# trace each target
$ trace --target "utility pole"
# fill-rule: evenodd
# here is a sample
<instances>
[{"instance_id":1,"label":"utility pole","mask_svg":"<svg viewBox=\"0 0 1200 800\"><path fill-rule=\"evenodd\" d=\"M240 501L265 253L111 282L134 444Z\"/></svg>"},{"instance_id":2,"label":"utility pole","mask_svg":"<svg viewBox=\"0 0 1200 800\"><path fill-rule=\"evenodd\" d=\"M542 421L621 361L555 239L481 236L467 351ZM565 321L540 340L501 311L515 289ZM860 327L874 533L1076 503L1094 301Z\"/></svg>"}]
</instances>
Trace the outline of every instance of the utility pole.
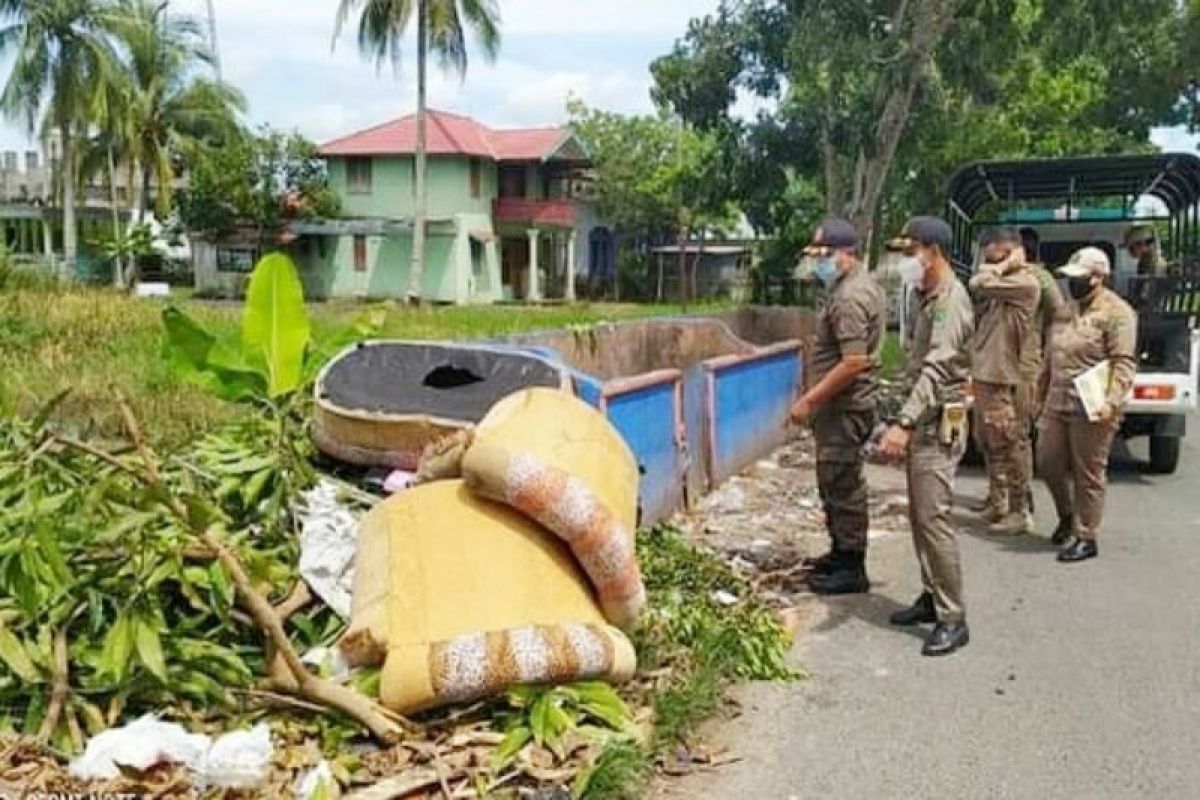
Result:
<instances>
[{"instance_id":1,"label":"utility pole","mask_svg":"<svg viewBox=\"0 0 1200 800\"><path fill-rule=\"evenodd\" d=\"M220 53L218 44L217 23L216 19L215 0L207 0L207 9L209 33L209 41L214 61L214 66L218 82L223 81Z\"/></svg>"}]
</instances>

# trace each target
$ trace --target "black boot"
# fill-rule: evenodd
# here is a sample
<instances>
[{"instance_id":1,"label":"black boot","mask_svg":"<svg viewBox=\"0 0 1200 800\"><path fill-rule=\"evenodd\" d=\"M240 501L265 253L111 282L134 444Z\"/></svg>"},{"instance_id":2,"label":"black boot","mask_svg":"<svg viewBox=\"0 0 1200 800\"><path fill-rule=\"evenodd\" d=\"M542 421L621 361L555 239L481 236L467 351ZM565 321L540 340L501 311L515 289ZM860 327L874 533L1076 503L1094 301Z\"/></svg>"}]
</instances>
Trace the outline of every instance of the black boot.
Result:
<instances>
[{"instance_id":1,"label":"black boot","mask_svg":"<svg viewBox=\"0 0 1200 800\"><path fill-rule=\"evenodd\" d=\"M830 571L824 574L813 574L809 580L809 585L815 593L825 595L837 595L865 593L869 591L869 583L865 568L865 552L843 552L838 554L836 563Z\"/></svg>"},{"instance_id":2,"label":"black boot","mask_svg":"<svg viewBox=\"0 0 1200 800\"><path fill-rule=\"evenodd\" d=\"M842 556L835 546L827 553L817 557L808 557L803 560L802 565L803 568L817 574L828 574L834 571L840 563Z\"/></svg>"},{"instance_id":3,"label":"black boot","mask_svg":"<svg viewBox=\"0 0 1200 800\"><path fill-rule=\"evenodd\" d=\"M929 636L922 650L922 655L929 656L938 656L947 655L968 644L969 640L969 631L965 621L938 623Z\"/></svg>"},{"instance_id":4,"label":"black boot","mask_svg":"<svg viewBox=\"0 0 1200 800\"><path fill-rule=\"evenodd\" d=\"M1053 533L1050 540L1053 545L1064 545L1073 534L1073 516L1068 516L1060 519L1058 526Z\"/></svg>"},{"instance_id":5,"label":"black boot","mask_svg":"<svg viewBox=\"0 0 1200 800\"><path fill-rule=\"evenodd\" d=\"M1057 557L1058 562L1071 563L1087 560L1098 556L1098 546L1094 541L1073 537L1059 553Z\"/></svg>"},{"instance_id":6,"label":"black boot","mask_svg":"<svg viewBox=\"0 0 1200 800\"><path fill-rule=\"evenodd\" d=\"M935 623L937 618L932 595L924 591L909 608L894 613L890 616L889 620L892 625L907 627L925 623Z\"/></svg>"}]
</instances>

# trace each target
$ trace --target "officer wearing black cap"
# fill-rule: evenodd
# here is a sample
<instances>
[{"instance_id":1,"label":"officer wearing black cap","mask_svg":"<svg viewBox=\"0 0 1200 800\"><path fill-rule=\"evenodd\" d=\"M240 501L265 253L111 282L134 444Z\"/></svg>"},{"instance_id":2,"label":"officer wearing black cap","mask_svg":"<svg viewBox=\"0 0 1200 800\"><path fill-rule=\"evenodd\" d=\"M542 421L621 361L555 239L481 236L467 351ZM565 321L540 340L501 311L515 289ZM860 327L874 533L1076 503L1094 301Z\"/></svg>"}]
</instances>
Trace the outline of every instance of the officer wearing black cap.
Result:
<instances>
[{"instance_id":1,"label":"officer wearing black cap","mask_svg":"<svg viewBox=\"0 0 1200 800\"><path fill-rule=\"evenodd\" d=\"M951 519L954 477L967 443L965 392L968 380L969 348L974 326L972 304L965 288L956 277L949 261L952 232L945 221L931 217L916 217L906 225L902 237L892 243L908 256L902 271L916 275L905 344L908 396L898 417L879 445L885 456L906 461L910 522L924 590L913 606L892 616L893 625L936 623L921 652L929 656L949 654L968 643L959 552Z\"/></svg>"},{"instance_id":2,"label":"officer wearing black cap","mask_svg":"<svg viewBox=\"0 0 1200 800\"><path fill-rule=\"evenodd\" d=\"M832 549L825 555L806 561L813 590L822 594L864 593L870 588L864 564L869 528L867 488L863 475L863 451L876 422L877 378L885 329L886 297L881 287L872 279L858 257L859 236L852 224L843 219L831 218L821 224L804 254L815 260L814 274L827 286L826 301L821 313L810 368L814 383L792 407L791 420L798 423L812 422L817 449L817 478Z\"/></svg>"}]
</instances>

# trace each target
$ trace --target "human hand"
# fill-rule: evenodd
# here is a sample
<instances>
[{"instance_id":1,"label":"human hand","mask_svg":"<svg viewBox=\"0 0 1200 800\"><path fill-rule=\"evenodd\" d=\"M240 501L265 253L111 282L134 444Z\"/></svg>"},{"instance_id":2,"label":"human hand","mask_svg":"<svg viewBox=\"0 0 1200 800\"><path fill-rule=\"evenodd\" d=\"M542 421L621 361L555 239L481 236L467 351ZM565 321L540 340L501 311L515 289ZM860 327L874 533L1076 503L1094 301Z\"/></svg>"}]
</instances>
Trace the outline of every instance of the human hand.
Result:
<instances>
[{"instance_id":1,"label":"human hand","mask_svg":"<svg viewBox=\"0 0 1200 800\"><path fill-rule=\"evenodd\" d=\"M1113 421L1116 417L1117 411L1115 404L1111 402L1105 402L1098 412L1098 421L1105 422Z\"/></svg>"},{"instance_id":2,"label":"human hand","mask_svg":"<svg viewBox=\"0 0 1200 800\"><path fill-rule=\"evenodd\" d=\"M789 411L789 420L792 424L801 425L808 423L812 416L815 409L812 405L805 397L802 397L792 405Z\"/></svg>"},{"instance_id":3,"label":"human hand","mask_svg":"<svg viewBox=\"0 0 1200 800\"><path fill-rule=\"evenodd\" d=\"M1024 266L1025 262L1025 255L1023 247L1015 247L1003 264L1004 272L1009 272Z\"/></svg>"},{"instance_id":4,"label":"human hand","mask_svg":"<svg viewBox=\"0 0 1200 800\"><path fill-rule=\"evenodd\" d=\"M901 460L907 454L911 433L898 425L892 425L887 430L880 443L880 452L885 458L895 461Z\"/></svg>"}]
</instances>

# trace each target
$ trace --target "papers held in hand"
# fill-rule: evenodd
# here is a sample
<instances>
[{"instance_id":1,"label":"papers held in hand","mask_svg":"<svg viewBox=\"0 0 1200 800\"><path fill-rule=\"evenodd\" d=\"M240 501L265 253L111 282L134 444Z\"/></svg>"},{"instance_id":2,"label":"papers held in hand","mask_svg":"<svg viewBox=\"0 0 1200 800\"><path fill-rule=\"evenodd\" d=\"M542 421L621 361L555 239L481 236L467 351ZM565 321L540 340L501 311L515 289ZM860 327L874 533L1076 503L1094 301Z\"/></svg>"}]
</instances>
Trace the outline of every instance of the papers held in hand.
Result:
<instances>
[{"instance_id":1,"label":"papers held in hand","mask_svg":"<svg viewBox=\"0 0 1200 800\"><path fill-rule=\"evenodd\" d=\"M1111 362L1106 359L1077 376L1073 382L1088 419L1093 422L1099 421L1103 410L1106 404L1111 374Z\"/></svg>"}]
</instances>

